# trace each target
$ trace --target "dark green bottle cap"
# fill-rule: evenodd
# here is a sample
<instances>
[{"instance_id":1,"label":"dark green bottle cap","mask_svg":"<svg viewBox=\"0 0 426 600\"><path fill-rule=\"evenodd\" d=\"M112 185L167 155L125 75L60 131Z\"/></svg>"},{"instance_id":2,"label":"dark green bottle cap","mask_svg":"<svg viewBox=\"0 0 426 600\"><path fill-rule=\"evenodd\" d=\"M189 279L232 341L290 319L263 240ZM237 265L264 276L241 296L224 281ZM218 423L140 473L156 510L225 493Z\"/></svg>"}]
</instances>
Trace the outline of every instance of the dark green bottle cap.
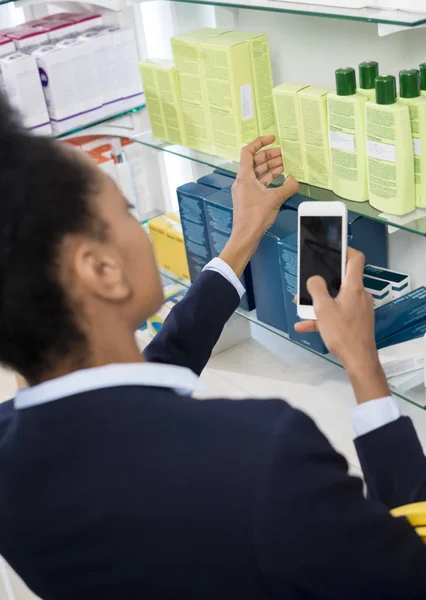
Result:
<instances>
[{"instance_id":1,"label":"dark green bottle cap","mask_svg":"<svg viewBox=\"0 0 426 600\"><path fill-rule=\"evenodd\" d=\"M375 61L367 61L359 64L359 73L360 89L375 89L375 82L376 78L379 74L379 64Z\"/></svg>"},{"instance_id":2,"label":"dark green bottle cap","mask_svg":"<svg viewBox=\"0 0 426 600\"><path fill-rule=\"evenodd\" d=\"M420 66L420 70L421 86L421 90L422 90L426 91L426 63L422 63Z\"/></svg>"},{"instance_id":3,"label":"dark green bottle cap","mask_svg":"<svg viewBox=\"0 0 426 600\"><path fill-rule=\"evenodd\" d=\"M401 70L399 74L400 88L400 94L401 98L415 98L421 96L420 79L420 74L419 70L415 69Z\"/></svg>"},{"instance_id":4,"label":"dark green bottle cap","mask_svg":"<svg viewBox=\"0 0 426 600\"><path fill-rule=\"evenodd\" d=\"M396 78L391 75L386 75L382 76L378 76L375 81L376 96L376 100L377 104L384 105L390 105L396 103L397 97Z\"/></svg>"},{"instance_id":5,"label":"dark green bottle cap","mask_svg":"<svg viewBox=\"0 0 426 600\"><path fill-rule=\"evenodd\" d=\"M349 67L347 68L343 68L337 69L335 73L336 83L336 91L337 95L342 96L348 96L356 94L356 77L355 70Z\"/></svg>"}]
</instances>

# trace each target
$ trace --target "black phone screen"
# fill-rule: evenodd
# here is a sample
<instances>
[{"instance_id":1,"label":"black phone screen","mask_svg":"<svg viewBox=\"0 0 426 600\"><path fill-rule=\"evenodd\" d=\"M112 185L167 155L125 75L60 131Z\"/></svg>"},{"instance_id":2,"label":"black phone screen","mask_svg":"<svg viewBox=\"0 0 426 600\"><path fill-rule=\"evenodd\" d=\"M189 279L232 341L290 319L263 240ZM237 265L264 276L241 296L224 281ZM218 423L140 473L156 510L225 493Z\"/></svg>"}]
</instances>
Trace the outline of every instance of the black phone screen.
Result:
<instances>
[{"instance_id":1,"label":"black phone screen","mask_svg":"<svg viewBox=\"0 0 426 600\"><path fill-rule=\"evenodd\" d=\"M300 293L299 304L312 307L312 300L307 289L307 282L311 276L319 275L324 278L331 296L336 298L341 286L342 234L342 217L336 216L302 216L300 220Z\"/></svg>"}]
</instances>

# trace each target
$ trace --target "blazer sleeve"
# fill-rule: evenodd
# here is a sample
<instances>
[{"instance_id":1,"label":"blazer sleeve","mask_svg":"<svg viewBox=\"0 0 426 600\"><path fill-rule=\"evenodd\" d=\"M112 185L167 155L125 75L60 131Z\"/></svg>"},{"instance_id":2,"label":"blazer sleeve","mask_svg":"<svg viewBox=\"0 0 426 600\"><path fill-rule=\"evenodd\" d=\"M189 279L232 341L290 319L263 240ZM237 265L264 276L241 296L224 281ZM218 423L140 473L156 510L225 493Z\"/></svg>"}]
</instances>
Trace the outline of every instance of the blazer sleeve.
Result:
<instances>
[{"instance_id":1,"label":"blazer sleeve","mask_svg":"<svg viewBox=\"0 0 426 600\"><path fill-rule=\"evenodd\" d=\"M272 597L284 598L289 584L298 591L297 597L310 598L355 600L402 599L426 598L426 546L406 520L393 518L379 501L364 498L361 480L348 476L346 462L331 446L309 417L292 409L277 421L265 451L254 495L253 513L255 553L267 588Z\"/></svg>"},{"instance_id":2,"label":"blazer sleeve","mask_svg":"<svg viewBox=\"0 0 426 600\"><path fill-rule=\"evenodd\" d=\"M211 355L213 349L221 334L226 323L238 306L240 301L239 295L233 285L220 274L214 271L209 270L203 272L189 290L182 301L177 304L171 311L160 331L146 348L144 353L148 361L177 365L189 368L198 375L202 372Z\"/></svg>"},{"instance_id":3,"label":"blazer sleeve","mask_svg":"<svg viewBox=\"0 0 426 600\"><path fill-rule=\"evenodd\" d=\"M426 500L426 458L411 420L407 417L402 417L397 420L356 439L355 444L367 486L369 496L380 501L389 508Z\"/></svg>"}]
</instances>

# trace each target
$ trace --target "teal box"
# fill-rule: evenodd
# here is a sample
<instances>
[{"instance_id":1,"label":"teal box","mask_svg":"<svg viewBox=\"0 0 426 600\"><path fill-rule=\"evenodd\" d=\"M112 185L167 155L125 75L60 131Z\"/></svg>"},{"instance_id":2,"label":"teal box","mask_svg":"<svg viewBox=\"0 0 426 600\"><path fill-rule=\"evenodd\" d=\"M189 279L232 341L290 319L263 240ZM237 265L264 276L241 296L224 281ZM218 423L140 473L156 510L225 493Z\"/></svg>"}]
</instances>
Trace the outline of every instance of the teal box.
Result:
<instances>
[{"instance_id":1,"label":"teal box","mask_svg":"<svg viewBox=\"0 0 426 600\"><path fill-rule=\"evenodd\" d=\"M377 348L380 349L397 344L419 338L423 337L426 333L426 319L418 323L384 339L377 343Z\"/></svg>"},{"instance_id":2,"label":"teal box","mask_svg":"<svg viewBox=\"0 0 426 600\"><path fill-rule=\"evenodd\" d=\"M204 267L212 258L207 227L204 204L206 199L216 191L212 188L196 183L188 183L177 188L177 194L180 214L191 281L192 283L198 278Z\"/></svg>"},{"instance_id":3,"label":"teal box","mask_svg":"<svg viewBox=\"0 0 426 600\"><path fill-rule=\"evenodd\" d=\"M289 235L279 241L278 246L281 271L282 288L286 313L289 338L294 341L307 347L312 350L322 354L327 354L328 351L319 333L302 334L295 331L294 328L295 324L301 320L297 314L297 307L294 302L294 298L297 293L297 231Z\"/></svg>"},{"instance_id":4,"label":"teal box","mask_svg":"<svg viewBox=\"0 0 426 600\"><path fill-rule=\"evenodd\" d=\"M251 265L257 316L259 320L287 333L288 329L285 303L281 278L281 272L278 243L283 238L297 230L297 210L286 209L281 211L272 227L266 232L251 260Z\"/></svg>"},{"instance_id":5,"label":"teal box","mask_svg":"<svg viewBox=\"0 0 426 600\"><path fill-rule=\"evenodd\" d=\"M233 207L231 191L228 187L227 189L213 191L213 193L206 198L204 206L211 253L212 257L217 257L223 250L231 234L232 229L233 211ZM240 307L250 311L255 308L252 280L250 263L246 268L241 280L246 290L246 293L241 300Z\"/></svg>"},{"instance_id":6,"label":"teal box","mask_svg":"<svg viewBox=\"0 0 426 600\"><path fill-rule=\"evenodd\" d=\"M235 177L230 176L223 174L214 172L207 175L197 180L197 183L211 187L219 190L230 187L235 182Z\"/></svg>"},{"instance_id":7,"label":"teal box","mask_svg":"<svg viewBox=\"0 0 426 600\"><path fill-rule=\"evenodd\" d=\"M404 331L414 327L424 321L426 321L426 287L422 286L391 302L375 310L375 335L376 341L379 345L386 339L394 337L401 333L400 337L409 334L404 334ZM406 339L413 339L409 337Z\"/></svg>"}]
</instances>

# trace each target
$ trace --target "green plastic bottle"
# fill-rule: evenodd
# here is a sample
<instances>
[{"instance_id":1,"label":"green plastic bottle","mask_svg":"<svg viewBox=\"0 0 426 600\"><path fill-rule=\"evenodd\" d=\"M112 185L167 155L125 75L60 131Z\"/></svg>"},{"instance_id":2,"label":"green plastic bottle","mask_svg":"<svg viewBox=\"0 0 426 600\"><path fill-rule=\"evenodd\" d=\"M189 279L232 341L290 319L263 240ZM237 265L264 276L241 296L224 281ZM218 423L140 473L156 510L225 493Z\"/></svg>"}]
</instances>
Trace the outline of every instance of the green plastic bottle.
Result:
<instances>
[{"instance_id":1,"label":"green plastic bottle","mask_svg":"<svg viewBox=\"0 0 426 600\"><path fill-rule=\"evenodd\" d=\"M335 193L345 199L360 202L368 201L368 192L366 162L365 135L365 108L368 97L356 92L356 76L354 68L341 68L336 71L336 92L328 94L328 118L332 188Z\"/></svg>"},{"instance_id":2,"label":"green plastic bottle","mask_svg":"<svg viewBox=\"0 0 426 600\"><path fill-rule=\"evenodd\" d=\"M426 97L421 95L420 71L415 69L401 71L399 75L400 79L400 103L404 105L408 106L410 114L411 130L413 143L414 161L415 190L416 204L417 207L426 207Z\"/></svg>"},{"instance_id":3,"label":"green plastic bottle","mask_svg":"<svg viewBox=\"0 0 426 600\"><path fill-rule=\"evenodd\" d=\"M358 92L363 94L371 101L375 101L376 98L375 83L376 78L379 74L379 66L378 62L374 61L366 61L359 64L359 87Z\"/></svg>"},{"instance_id":4,"label":"green plastic bottle","mask_svg":"<svg viewBox=\"0 0 426 600\"><path fill-rule=\"evenodd\" d=\"M399 216L405 215L415 209L414 162L414 158L409 108L397 101L396 80L394 76L386 75L376 77L376 103L367 102L366 111L367 164L370 204L379 211Z\"/></svg>"},{"instance_id":5,"label":"green plastic bottle","mask_svg":"<svg viewBox=\"0 0 426 600\"><path fill-rule=\"evenodd\" d=\"M421 87L421 95L426 95L426 63L422 63L419 68L420 69Z\"/></svg>"}]
</instances>

